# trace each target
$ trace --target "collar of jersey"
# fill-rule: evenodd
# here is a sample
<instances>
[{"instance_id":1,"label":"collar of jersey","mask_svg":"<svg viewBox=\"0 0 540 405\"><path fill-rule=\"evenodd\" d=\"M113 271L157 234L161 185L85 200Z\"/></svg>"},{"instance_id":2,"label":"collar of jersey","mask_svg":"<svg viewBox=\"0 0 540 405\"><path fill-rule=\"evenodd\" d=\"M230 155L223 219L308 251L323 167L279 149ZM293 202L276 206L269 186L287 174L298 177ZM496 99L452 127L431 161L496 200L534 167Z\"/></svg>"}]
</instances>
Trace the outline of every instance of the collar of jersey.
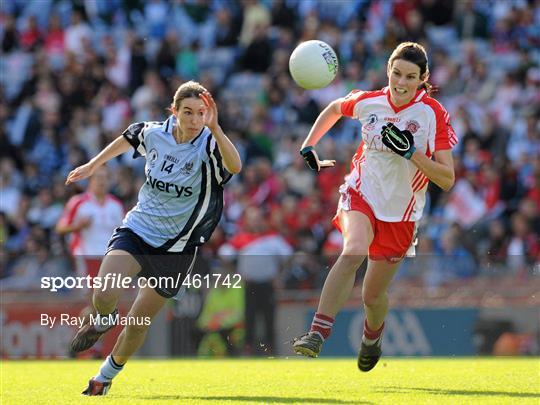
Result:
<instances>
[{"instance_id":1,"label":"collar of jersey","mask_svg":"<svg viewBox=\"0 0 540 405\"><path fill-rule=\"evenodd\" d=\"M397 113L405 109L418 102L423 98L426 93L427 92L423 89L419 90L418 89L415 95L410 102L404 105L398 107L393 104L388 86L383 89L387 96L388 103L391 107L393 109L394 113Z\"/></svg>"},{"instance_id":2,"label":"collar of jersey","mask_svg":"<svg viewBox=\"0 0 540 405\"><path fill-rule=\"evenodd\" d=\"M204 132L206 128L205 126L198 135L194 137L191 141L178 144L174 138L173 131L173 129L177 122L176 123L176 118L174 115L170 115L168 119L163 123L162 128L163 132L170 134L173 139L176 146L194 146L196 141L197 141Z\"/></svg>"},{"instance_id":3,"label":"collar of jersey","mask_svg":"<svg viewBox=\"0 0 540 405\"><path fill-rule=\"evenodd\" d=\"M96 204L102 207L103 206L106 204L108 198L108 194L106 194L103 200L103 202L99 202L99 201L94 193L88 190L86 192L87 198Z\"/></svg>"}]
</instances>

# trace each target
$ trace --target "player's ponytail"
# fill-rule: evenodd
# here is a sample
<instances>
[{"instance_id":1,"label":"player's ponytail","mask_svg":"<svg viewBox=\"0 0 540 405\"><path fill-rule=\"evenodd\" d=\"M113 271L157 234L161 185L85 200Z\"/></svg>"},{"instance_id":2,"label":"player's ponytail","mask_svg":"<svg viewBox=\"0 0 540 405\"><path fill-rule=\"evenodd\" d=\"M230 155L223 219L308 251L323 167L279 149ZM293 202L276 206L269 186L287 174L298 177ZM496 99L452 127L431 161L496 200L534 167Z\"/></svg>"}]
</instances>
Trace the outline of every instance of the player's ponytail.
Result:
<instances>
[{"instance_id":1,"label":"player's ponytail","mask_svg":"<svg viewBox=\"0 0 540 405\"><path fill-rule=\"evenodd\" d=\"M419 87L419 89L424 89L428 95L430 95L438 91L438 87L433 85L427 81L424 81Z\"/></svg>"},{"instance_id":2,"label":"player's ponytail","mask_svg":"<svg viewBox=\"0 0 540 405\"><path fill-rule=\"evenodd\" d=\"M429 76L428 57L425 48L420 44L413 42L404 42L397 46L392 53L388 61L388 67L390 68L395 60L400 59L416 64L420 69L420 79L427 79L421 84L419 89L424 89L429 94L437 91L436 87L430 84L427 80Z\"/></svg>"}]
</instances>

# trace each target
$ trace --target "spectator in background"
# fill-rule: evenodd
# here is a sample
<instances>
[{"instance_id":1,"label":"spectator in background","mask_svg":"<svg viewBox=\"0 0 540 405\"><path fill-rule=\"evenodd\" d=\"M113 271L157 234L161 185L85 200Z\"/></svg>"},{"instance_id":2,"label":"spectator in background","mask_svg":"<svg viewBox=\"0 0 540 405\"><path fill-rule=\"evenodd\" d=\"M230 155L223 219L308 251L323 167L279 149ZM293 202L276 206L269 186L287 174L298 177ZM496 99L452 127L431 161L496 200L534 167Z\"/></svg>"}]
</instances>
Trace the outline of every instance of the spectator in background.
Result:
<instances>
[{"instance_id":1,"label":"spectator in background","mask_svg":"<svg viewBox=\"0 0 540 405\"><path fill-rule=\"evenodd\" d=\"M18 259L14 263L9 276L0 281L0 290L3 291L13 290L18 291L31 290L35 290L39 289L41 276L46 275L66 275L64 274L58 274L58 271L54 271L54 262L50 256L50 252L48 246L43 239L37 239L30 237L25 241L25 250L33 253L22 256Z\"/></svg>"},{"instance_id":2,"label":"spectator in background","mask_svg":"<svg viewBox=\"0 0 540 405\"><path fill-rule=\"evenodd\" d=\"M42 34L39 29L37 20L36 16L32 15L28 17L26 27L21 31L19 40L21 45L25 50L30 51L34 51L36 48L43 40Z\"/></svg>"},{"instance_id":3,"label":"spectator in background","mask_svg":"<svg viewBox=\"0 0 540 405\"><path fill-rule=\"evenodd\" d=\"M216 13L215 20L216 22L214 35L215 37L215 43L216 47L230 47L238 45L238 35L239 33L238 28L240 25L231 14L231 12L226 5L219 8Z\"/></svg>"},{"instance_id":4,"label":"spectator in background","mask_svg":"<svg viewBox=\"0 0 540 405\"><path fill-rule=\"evenodd\" d=\"M130 95L143 84L143 79L146 71L148 67L148 62L146 58L145 53L144 43L142 39L133 36L133 33L130 33L128 40L131 47L130 51L131 59L130 63L129 82L129 89Z\"/></svg>"},{"instance_id":5,"label":"spectator in background","mask_svg":"<svg viewBox=\"0 0 540 405\"><path fill-rule=\"evenodd\" d=\"M19 42L19 35L16 28L16 17L10 14L7 14L5 17L3 30L2 43L2 49L3 53L9 53L15 49Z\"/></svg>"},{"instance_id":6,"label":"spectator in background","mask_svg":"<svg viewBox=\"0 0 540 405\"><path fill-rule=\"evenodd\" d=\"M488 224L488 238L480 245L478 250L480 257L480 262L483 272L488 275L500 275L506 273L506 262L508 251L508 247L509 239L507 234L507 230L503 222L499 220L494 220Z\"/></svg>"},{"instance_id":7,"label":"spectator in background","mask_svg":"<svg viewBox=\"0 0 540 405\"><path fill-rule=\"evenodd\" d=\"M292 249L285 239L276 232L268 228L261 209L254 206L247 208L244 214L242 229L220 249L219 253L221 258L225 260L234 258L237 262L237 271L241 276L244 284L245 298L245 326L246 330L245 343L245 353L250 354L258 354L271 355L275 347L274 313L275 305L274 284L284 264L292 253ZM264 332L263 338L255 335L259 328L258 315L262 316Z\"/></svg>"},{"instance_id":8,"label":"spectator in background","mask_svg":"<svg viewBox=\"0 0 540 405\"><path fill-rule=\"evenodd\" d=\"M0 162L0 211L7 214L8 218L14 215L18 208L21 195L21 178L15 167L12 159L8 158L3 158Z\"/></svg>"},{"instance_id":9,"label":"spectator in background","mask_svg":"<svg viewBox=\"0 0 540 405\"><path fill-rule=\"evenodd\" d=\"M103 257L106 251L110 237L114 230L121 225L124 214L124 210L120 201L108 193L109 183L108 177L109 173L106 167L102 165L89 180L87 190L72 197L68 202L60 219L55 227L57 234L70 236L70 252L74 260L77 276L95 278L99 271ZM91 303L81 310L80 316L84 318L96 311ZM100 341L92 350L94 357L101 357L102 345ZM84 294L87 299L91 300L92 289L86 289ZM75 357L77 353L71 352L71 356Z\"/></svg>"},{"instance_id":10,"label":"spectator in background","mask_svg":"<svg viewBox=\"0 0 540 405\"><path fill-rule=\"evenodd\" d=\"M292 164L285 169L282 173L282 176L285 181L285 187L288 192L300 197L308 195L314 188L316 179L313 173L305 170L303 159L299 156L295 156Z\"/></svg>"},{"instance_id":11,"label":"spectator in background","mask_svg":"<svg viewBox=\"0 0 540 405\"><path fill-rule=\"evenodd\" d=\"M242 7L243 19L239 42L241 46L246 47L253 43L254 39L259 35L265 33L271 22L271 16L269 10L260 2L256 0L241 0Z\"/></svg>"},{"instance_id":12,"label":"spectator in background","mask_svg":"<svg viewBox=\"0 0 540 405\"><path fill-rule=\"evenodd\" d=\"M44 48L49 58L61 59L65 49L65 33L62 27L60 16L57 14L52 14L49 19L47 30L44 40ZM57 64L53 62L55 66Z\"/></svg>"},{"instance_id":13,"label":"spectator in background","mask_svg":"<svg viewBox=\"0 0 540 405\"><path fill-rule=\"evenodd\" d=\"M28 212L27 216L30 222L34 224L37 224L44 229L48 231L52 230L62 214L62 206L60 202L54 201L52 189L47 187L40 189L37 198L33 202Z\"/></svg>"},{"instance_id":14,"label":"spectator in background","mask_svg":"<svg viewBox=\"0 0 540 405\"><path fill-rule=\"evenodd\" d=\"M254 26L250 41L247 46L243 55L241 69L257 73L261 73L267 71L271 64L272 60L272 47L267 35L267 26L260 24Z\"/></svg>"},{"instance_id":15,"label":"spectator in background","mask_svg":"<svg viewBox=\"0 0 540 405\"><path fill-rule=\"evenodd\" d=\"M78 10L73 10L71 18L71 24L65 29L65 42L66 50L75 55L80 60L84 59L85 42L91 41L92 35L92 31L89 25L84 20L82 12Z\"/></svg>"},{"instance_id":16,"label":"spectator in background","mask_svg":"<svg viewBox=\"0 0 540 405\"><path fill-rule=\"evenodd\" d=\"M530 224L526 222L526 217L520 213L514 213L511 218L511 238L508 245L508 263L510 271L519 276L525 277L528 270L528 266L538 261L540 246L538 235L531 231Z\"/></svg>"},{"instance_id":17,"label":"spectator in background","mask_svg":"<svg viewBox=\"0 0 540 405\"><path fill-rule=\"evenodd\" d=\"M435 247L436 259L436 270L432 273L438 280L438 284L461 279L468 279L477 274L477 267L471 253L466 250L462 244L463 236L463 232L459 225L454 224L444 232L439 244ZM435 282L431 280L431 286Z\"/></svg>"},{"instance_id":18,"label":"spectator in background","mask_svg":"<svg viewBox=\"0 0 540 405\"><path fill-rule=\"evenodd\" d=\"M455 13L456 17L456 28L458 35L461 39L478 38L486 39L488 35L488 21L485 15L479 11L475 9L475 3L471 0L464 0L456 4L458 8Z\"/></svg>"},{"instance_id":19,"label":"spectator in background","mask_svg":"<svg viewBox=\"0 0 540 405\"><path fill-rule=\"evenodd\" d=\"M165 32L167 24L168 12L168 8L166 2L159 0L151 0L144 4L144 18L148 25L149 34L152 39L159 40L165 36Z\"/></svg>"},{"instance_id":20,"label":"spectator in background","mask_svg":"<svg viewBox=\"0 0 540 405\"><path fill-rule=\"evenodd\" d=\"M70 235L70 250L77 264L77 274L84 277L88 275L95 277L98 273L102 258L106 251L110 237L114 230L121 225L124 214L123 204L115 197L108 193L109 185L109 170L104 166L98 169L89 180L87 190L72 197L68 202L60 219L56 225L56 232L62 235Z\"/></svg>"}]
</instances>

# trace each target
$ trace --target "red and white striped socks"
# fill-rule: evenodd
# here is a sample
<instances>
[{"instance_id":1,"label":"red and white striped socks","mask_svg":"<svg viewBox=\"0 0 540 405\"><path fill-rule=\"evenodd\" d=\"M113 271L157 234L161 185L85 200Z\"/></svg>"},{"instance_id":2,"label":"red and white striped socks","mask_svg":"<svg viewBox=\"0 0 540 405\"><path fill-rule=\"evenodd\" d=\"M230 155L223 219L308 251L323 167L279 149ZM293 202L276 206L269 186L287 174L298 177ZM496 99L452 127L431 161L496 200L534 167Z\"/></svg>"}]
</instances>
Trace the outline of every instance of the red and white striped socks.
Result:
<instances>
[{"instance_id":1,"label":"red and white striped socks","mask_svg":"<svg viewBox=\"0 0 540 405\"><path fill-rule=\"evenodd\" d=\"M311 325L310 332L314 332L319 334L323 340L323 341L327 339L331 333L334 322L334 319L330 317L320 313L316 313L314 317Z\"/></svg>"},{"instance_id":2,"label":"red and white striped socks","mask_svg":"<svg viewBox=\"0 0 540 405\"><path fill-rule=\"evenodd\" d=\"M380 337L382 334L384 327L384 321L380 328L376 330L373 330L368 326L367 319L365 319L364 326L364 330L362 339L365 344L367 345L371 345L375 343Z\"/></svg>"}]
</instances>

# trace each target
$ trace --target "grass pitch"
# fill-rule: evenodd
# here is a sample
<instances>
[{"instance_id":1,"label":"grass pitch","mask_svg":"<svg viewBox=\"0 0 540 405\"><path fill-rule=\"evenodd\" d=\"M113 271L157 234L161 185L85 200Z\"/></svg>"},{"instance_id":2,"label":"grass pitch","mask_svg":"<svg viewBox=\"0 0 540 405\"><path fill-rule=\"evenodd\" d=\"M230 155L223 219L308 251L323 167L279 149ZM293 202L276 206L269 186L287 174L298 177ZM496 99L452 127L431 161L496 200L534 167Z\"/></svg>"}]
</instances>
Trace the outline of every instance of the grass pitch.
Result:
<instances>
[{"instance_id":1,"label":"grass pitch","mask_svg":"<svg viewBox=\"0 0 540 405\"><path fill-rule=\"evenodd\" d=\"M114 381L107 397L84 397L80 395L89 378L96 374L100 361L3 361L1 367L1 404L55 404L94 403L115 404L119 403L204 404L416 404L540 404L540 358L506 359L496 358L410 359L383 358L373 371L361 374L356 368L356 359L289 359L192 360L132 360Z\"/></svg>"}]
</instances>

